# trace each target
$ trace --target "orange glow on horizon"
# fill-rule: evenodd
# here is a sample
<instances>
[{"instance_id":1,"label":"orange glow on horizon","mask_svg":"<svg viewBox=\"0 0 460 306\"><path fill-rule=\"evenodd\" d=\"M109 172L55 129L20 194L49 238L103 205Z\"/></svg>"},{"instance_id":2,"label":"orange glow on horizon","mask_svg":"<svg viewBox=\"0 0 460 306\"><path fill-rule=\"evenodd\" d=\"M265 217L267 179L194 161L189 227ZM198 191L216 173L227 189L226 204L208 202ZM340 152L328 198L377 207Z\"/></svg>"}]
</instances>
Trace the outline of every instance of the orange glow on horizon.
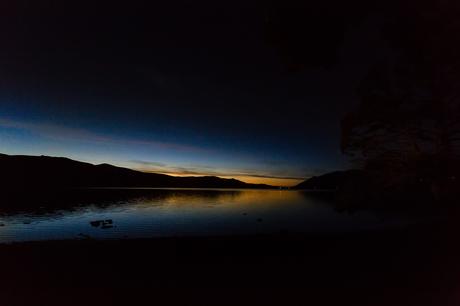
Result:
<instances>
[{"instance_id":1,"label":"orange glow on horizon","mask_svg":"<svg viewBox=\"0 0 460 306\"><path fill-rule=\"evenodd\" d=\"M236 176L232 177L228 176L220 176L223 178L233 178L247 183L258 184L265 184L274 186L287 187L291 187L296 185L302 182L304 180L300 179L286 178L266 177L244 176Z\"/></svg>"},{"instance_id":2,"label":"orange glow on horizon","mask_svg":"<svg viewBox=\"0 0 460 306\"><path fill-rule=\"evenodd\" d=\"M242 181L246 183L257 184L265 184L278 187L291 187L301 183L305 179L286 178L268 177L261 177L246 175L236 175L234 176L230 175L226 175L204 174L206 173L200 174L192 174L186 173L184 174L178 173L160 172L146 171L144 172L159 173L172 176L181 177L191 177L210 176L214 176L227 179L236 179Z\"/></svg>"}]
</instances>

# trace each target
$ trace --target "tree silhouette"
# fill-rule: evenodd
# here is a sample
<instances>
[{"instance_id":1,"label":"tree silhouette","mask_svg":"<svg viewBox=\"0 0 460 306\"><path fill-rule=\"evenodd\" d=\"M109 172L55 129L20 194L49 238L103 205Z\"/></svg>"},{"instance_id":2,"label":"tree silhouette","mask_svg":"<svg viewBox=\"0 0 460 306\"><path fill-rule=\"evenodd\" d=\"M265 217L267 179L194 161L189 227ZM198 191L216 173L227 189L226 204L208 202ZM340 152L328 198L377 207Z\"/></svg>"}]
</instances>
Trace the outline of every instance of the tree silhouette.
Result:
<instances>
[{"instance_id":1,"label":"tree silhouette","mask_svg":"<svg viewBox=\"0 0 460 306\"><path fill-rule=\"evenodd\" d=\"M431 187L435 192L448 181L455 180L459 169L460 129L460 49L460 24L458 5L453 2L440 1L439 3L428 5L417 3L417 8L407 7L400 9L397 14L383 26L383 31L389 47L385 59L375 65L362 82L358 92L361 99L357 108L342 119L342 151L352 157L354 161L364 168L379 174L389 186L410 180L429 181Z\"/></svg>"}]
</instances>

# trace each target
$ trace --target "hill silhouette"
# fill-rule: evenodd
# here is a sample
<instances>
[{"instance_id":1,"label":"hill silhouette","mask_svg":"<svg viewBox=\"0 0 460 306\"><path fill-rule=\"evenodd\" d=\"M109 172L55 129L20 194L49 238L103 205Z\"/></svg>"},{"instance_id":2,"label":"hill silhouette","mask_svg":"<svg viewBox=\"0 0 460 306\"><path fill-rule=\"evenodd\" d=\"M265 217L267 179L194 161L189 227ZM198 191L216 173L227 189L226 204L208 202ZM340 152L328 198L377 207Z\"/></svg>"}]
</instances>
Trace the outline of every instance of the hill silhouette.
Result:
<instances>
[{"instance_id":1,"label":"hill silhouette","mask_svg":"<svg viewBox=\"0 0 460 306\"><path fill-rule=\"evenodd\" d=\"M362 176L362 171L358 170L346 170L344 171L337 171L318 176L314 176L302 182L294 187L295 189L314 190L337 190L346 184L349 180L358 178Z\"/></svg>"},{"instance_id":2,"label":"hill silhouette","mask_svg":"<svg viewBox=\"0 0 460 306\"><path fill-rule=\"evenodd\" d=\"M142 172L106 164L95 165L66 158L60 157L38 156L10 155L0 154L0 184L4 190L13 190L35 188L74 188L97 187L130 187L201 188L257 188L266 189L274 187L262 184L250 184L234 179L226 179L212 176L194 177L176 177L163 174Z\"/></svg>"}]
</instances>

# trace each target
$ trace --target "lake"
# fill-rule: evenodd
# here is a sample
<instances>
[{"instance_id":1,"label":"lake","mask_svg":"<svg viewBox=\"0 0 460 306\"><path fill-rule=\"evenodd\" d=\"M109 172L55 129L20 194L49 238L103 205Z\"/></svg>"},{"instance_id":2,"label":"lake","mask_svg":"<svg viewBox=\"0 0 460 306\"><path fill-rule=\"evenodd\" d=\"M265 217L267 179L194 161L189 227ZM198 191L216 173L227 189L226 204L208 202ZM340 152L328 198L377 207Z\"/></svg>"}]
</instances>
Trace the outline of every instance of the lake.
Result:
<instances>
[{"instance_id":1,"label":"lake","mask_svg":"<svg viewBox=\"0 0 460 306\"><path fill-rule=\"evenodd\" d=\"M335 210L329 197L316 193L288 190L163 189L119 189L83 189L78 191L49 193L44 194L31 192L25 197L19 196L13 199L4 199L0 212L0 242L5 243L23 241L73 239L121 239L163 237L192 236L249 235L260 234L299 234L340 232L370 230L403 226L412 221L401 218L388 218L368 212L342 213Z\"/></svg>"}]
</instances>

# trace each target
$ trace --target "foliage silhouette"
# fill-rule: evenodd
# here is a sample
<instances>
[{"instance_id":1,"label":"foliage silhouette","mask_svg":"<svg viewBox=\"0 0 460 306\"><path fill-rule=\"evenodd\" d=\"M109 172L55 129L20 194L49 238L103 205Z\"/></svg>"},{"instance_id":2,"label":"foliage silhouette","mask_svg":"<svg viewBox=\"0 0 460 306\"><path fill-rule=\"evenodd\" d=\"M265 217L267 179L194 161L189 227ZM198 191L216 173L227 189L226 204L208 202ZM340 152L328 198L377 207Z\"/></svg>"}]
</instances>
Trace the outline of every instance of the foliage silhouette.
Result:
<instances>
[{"instance_id":1,"label":"foliage silhouette","mask_svg":"<svg viewBox=\"0 0 460 306\"><path fill-rule=\"evenodd\" d=\"M403 192L426 192L437 200L444 200L455 197L460 169L460 107L458 83L460 75L460 38L457 34L460 30L460 22L457 17L459 11L457 5L444 3L437 5L432 3L430 7L422 3L415 9L408 7L399 9L393 19L384 24L383 31L390 49L385 58L374 66L362 82L358 92L361 99L359 105L342 119L342 151L351 157L355 165L371 173L380 189L394 193Z\"/></svg>"}]
</instances>

